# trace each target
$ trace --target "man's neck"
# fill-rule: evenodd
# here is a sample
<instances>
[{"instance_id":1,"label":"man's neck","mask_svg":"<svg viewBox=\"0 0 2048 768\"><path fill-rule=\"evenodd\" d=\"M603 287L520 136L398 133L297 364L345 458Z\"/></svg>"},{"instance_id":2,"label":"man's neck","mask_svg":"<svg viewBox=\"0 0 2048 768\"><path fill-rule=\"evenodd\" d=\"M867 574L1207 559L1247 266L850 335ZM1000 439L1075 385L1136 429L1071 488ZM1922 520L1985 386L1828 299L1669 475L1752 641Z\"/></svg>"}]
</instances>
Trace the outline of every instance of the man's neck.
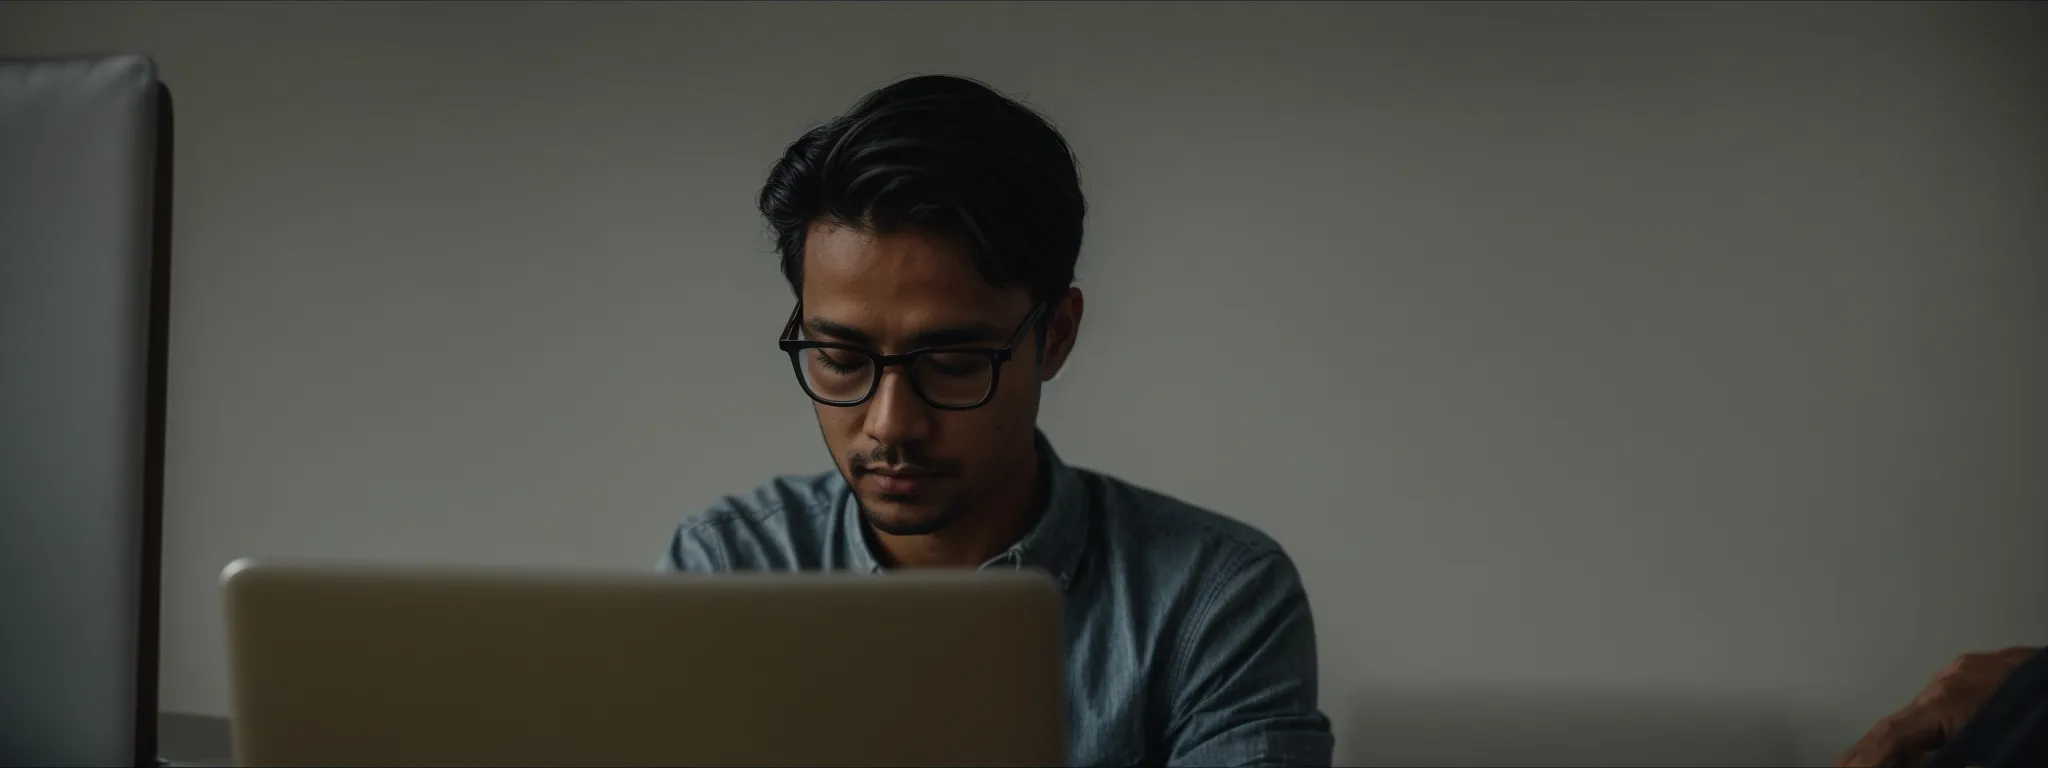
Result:
<instances>
[{"instance_id":1,"label":"man's neck","mask_svg":"<svg viewBox=\"0 0 2048 768\"><path fill-rule=\"evenodd\" d=\"M912 536L893 536L870 528L868 532L891 567L977 567L1015 544L1035 525L1045 508L1049 482L1045 476L1045 463L1034 445L1012 475L1011 481L996 489L977 508L968 510L944 530L931 534Z\"/></svg>"}]
</instances>

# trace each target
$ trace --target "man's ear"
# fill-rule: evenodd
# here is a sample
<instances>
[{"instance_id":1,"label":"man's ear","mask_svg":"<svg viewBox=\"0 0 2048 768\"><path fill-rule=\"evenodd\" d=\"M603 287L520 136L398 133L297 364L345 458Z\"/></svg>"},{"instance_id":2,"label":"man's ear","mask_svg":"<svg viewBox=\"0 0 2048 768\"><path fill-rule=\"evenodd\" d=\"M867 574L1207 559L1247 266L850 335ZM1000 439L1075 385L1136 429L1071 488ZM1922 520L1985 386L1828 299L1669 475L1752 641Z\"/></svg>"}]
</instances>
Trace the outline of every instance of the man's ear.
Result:
<instances>
[{"instance_id":1,"label":"man's ear","mask_svg":"<svg viewBox=\"0 0 2048 768\"><path fill-rule=\"evenodd\" d=\"M1084 310L1084 302L1081 290L1077 287L1070 287L1065 295L1051 307L1052 316L1042 340L1044 347L1044 356L1039 371L1041 381L1051 381L1060 375L1077 341Z\"/></svg>"}]
</instances>

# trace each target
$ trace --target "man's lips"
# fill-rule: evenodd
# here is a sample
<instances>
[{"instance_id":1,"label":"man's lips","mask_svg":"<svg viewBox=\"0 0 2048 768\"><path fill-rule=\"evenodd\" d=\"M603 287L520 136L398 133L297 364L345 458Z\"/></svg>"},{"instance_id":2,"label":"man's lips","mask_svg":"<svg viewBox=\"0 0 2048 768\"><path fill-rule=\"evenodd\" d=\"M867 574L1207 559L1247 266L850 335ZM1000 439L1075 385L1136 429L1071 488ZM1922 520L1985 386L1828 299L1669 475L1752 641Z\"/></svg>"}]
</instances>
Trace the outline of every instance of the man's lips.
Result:
<instances>
[{"instance_id":1,"label":"man's lips","mask_svg":"<svg viewBox=\"0 0 2048 768\"><path fill-rule=\"evenodd\" d=\"M944 476L929 470L905 467L869 467L862 470L862 474L872 477L879 493L901 495L916 495L928 489Z\"/></svg>"}]
</instances>

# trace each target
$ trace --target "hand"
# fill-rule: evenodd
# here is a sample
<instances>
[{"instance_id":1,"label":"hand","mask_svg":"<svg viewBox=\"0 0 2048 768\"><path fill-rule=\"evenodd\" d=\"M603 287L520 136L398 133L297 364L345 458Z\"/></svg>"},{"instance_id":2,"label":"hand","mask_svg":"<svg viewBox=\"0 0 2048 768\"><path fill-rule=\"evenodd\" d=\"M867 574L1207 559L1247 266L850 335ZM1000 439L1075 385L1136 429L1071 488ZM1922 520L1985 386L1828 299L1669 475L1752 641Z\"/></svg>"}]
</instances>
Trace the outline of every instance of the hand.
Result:
<instances>
[{"instance_id":1,"label":"hand","mask_svg":"<svg viewBox=\"0 0 2048 768\"><path fill-rule=\"evenodd\" d=\"M2016 647L1997 651L1964 654L1941 671L1906 707L1882 719L1834 763L1835 768L1873 768L1902 759L1917 763L1957 734L2014 670L2043 649Z\"/></svg>"}]
</instances>

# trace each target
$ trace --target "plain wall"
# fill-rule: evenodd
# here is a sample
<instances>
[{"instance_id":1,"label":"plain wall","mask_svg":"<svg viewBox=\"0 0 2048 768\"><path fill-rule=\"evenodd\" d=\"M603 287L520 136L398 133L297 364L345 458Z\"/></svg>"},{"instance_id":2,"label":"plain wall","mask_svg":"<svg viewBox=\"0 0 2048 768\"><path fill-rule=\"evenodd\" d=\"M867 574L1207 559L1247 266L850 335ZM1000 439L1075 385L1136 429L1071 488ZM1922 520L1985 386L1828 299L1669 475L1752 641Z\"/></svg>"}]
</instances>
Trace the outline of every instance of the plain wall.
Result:
<instances>
[{"instance_id":1,"label":"plain wall","mask_svg":"<svg viewBox=\"0 0 2048 768\"><path fill-rule=\"evenodd\" d=\"M217 715L227 710L216 575L234 556L289 555L613 567L651 564L680 517L775 474L828 468L810 409L771 342L790 306L752 200L782 146L872 88L911 72L967 73L1025 99L1054 118L1077 148L1092 209L1080 272L1090 309L1072 368L1049 388L1043 426L1067 458L1250 521L1285 543L1307 578L1318 620L1325 701L1347 762L1823 763L1958 652L2048 639L2048 76L2034 4L838 4L0 4L0 56L131 50L155 54L180 103L166 528L164 708Z\"/></svg>"}]
</instances>

